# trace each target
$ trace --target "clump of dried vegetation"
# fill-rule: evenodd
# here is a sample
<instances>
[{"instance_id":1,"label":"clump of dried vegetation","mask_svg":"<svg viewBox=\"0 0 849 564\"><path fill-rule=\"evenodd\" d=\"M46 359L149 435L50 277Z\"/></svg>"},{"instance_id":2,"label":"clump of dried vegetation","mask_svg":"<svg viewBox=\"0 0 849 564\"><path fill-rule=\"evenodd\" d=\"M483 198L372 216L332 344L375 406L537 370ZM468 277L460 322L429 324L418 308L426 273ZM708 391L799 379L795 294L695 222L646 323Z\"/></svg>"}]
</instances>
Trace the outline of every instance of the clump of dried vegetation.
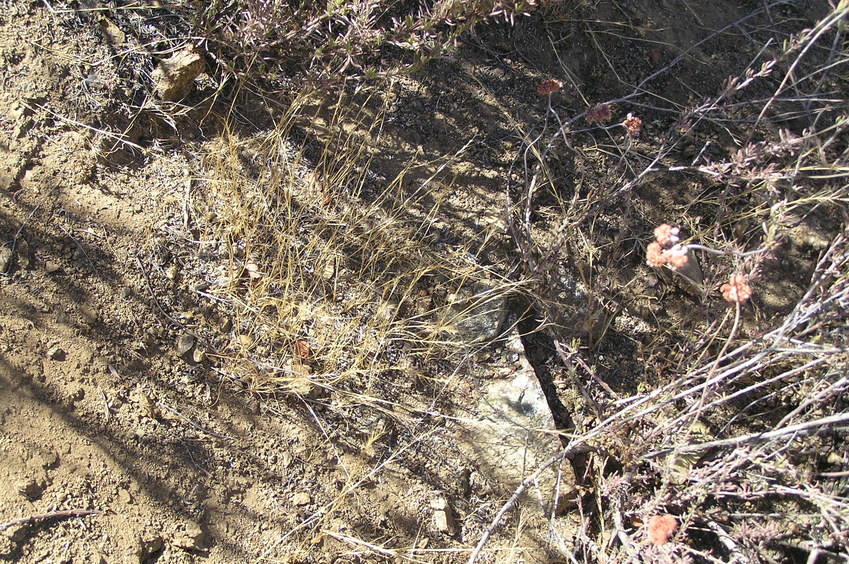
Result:
<instances>
[{"instance_id":1,"label":"clump of dried vegetation","mask_svg":"<svg viewBox=\"0 0 849 564\"><path fill-rule=\"evenodd\" d=\"M847 428L849 256L846 215L848 201L845 78L834 71L846 68L845 20L849 6L843 1L813 27L787 36L777 49L761 49L739 76L730 76L718 91L683 106L670 106L648 77L623 96L588 106L583 119L597 128L581 131L580 113L565 121L554 110L555 127L529 140L512 182L511 228L527 275L538 281L536 299L543 321L556 320L559 304L551 288L570 273L585 283L604 322L590 345L611 355L610 340L625 334L637 339L638 364L647 373L627 375L637 381L637 394L615 394L596 383L606 375L602 362L584 366L585 393L594 398L596 412L576 425L565 444L568 457L590 450L590 462L580 464L587 493L579 505L585 527L578 537L571 561L697 561L770 562L790 560L843 561L849 528ZM564 193L563 159L604 173L590 149L610 155L603 163L628 169L630 178L603 187L578 181L571 193ZM673 115L675 119L658 119L637 145L604 126L612 108L642 116ZM559 231L547 233L530 222L535 192L556 194ZM571 328L551 323L547 329L565 361L578 354ZM723 154L710 144L725 135L732 149ZM822 241L799 240L814 225ZM676 182L670 191L645 186L652 182ZM661 206L639 200L659 195L669 200ZM807 246L809 263L791 257ZM626 222L613 222L618 209L624 209Z\"/></svg>"},{"instance_id":2,"label":"clump of dried vegetation","mask_svg":"<svg viewBox=\"0 0 849 564\"><path fill-rule=\"evenodd\" d=\"M486 314L486 303L515 291L518 285L481 266L467 247L449 248L434 244L439 238L437 221L443 188L434 179L453 156L449 156L412 189L404 184L416 165L410 163L393 179L376 178L368 166L369 152L380 137L380 116L347 114L344 93L329 116L306 96L294 102L289 119L267 137L243 139L226 132L203 158L205 189L196 199L194 211L208 227L209 257L227 256L227 264L214 273L216 283L210 291L225 296L235 307L234 338L227 351L218 352L229 372L257 392L287 392L309 396L348 391L366 402L378 379L396 375L405 357L446 360L469 351L458 346L457 325L468 321L467 308ZM290 128L309 111L313 125L329 120L322 130L333 132L316 147L292 145ZM451 298L461 293L469 297L459 309ZM483 290L475 284L487 280L493 282ZM259 174L250 174L252 159Z\"/></svg>"},{"instance_id":3,"label":"clump of dried vegetation","mask_svg":"<svg viewBox=\"0 0 849 564\"><path fill-rule=\"evenodd\" d=\"M235 0L230 2L212 3L193 14L211 51L235 73L248 76L251 81L296 68L319 80L336 80L346 74L360 78L371 79L415 71L456 43L460 36L482 22L496 18L510 21L537 8L535 0L478 0L471 2L440 1L428 6L415 2L369 1L313 3L295 3L284 0Z\"/></svg>"},{"instance_id":4,"label":"clump of dried vegetation","mask_svg":"<svg viewBox=\"0 0 849 564\"><path fill-rule=\"evenodd\" d=\"M847 228L849 157L846 91L848 3L841 1L813 26L800 30L748 28L749 20L769 16L780 1L705 37L700 46L733 28L750 30L755 56L715 92L695 90L687 104L671 101L653 84L691 55L686 50L619 96L573 109L556 104L561 79L547 79L537 91L548 101L544 123L516 134L523 139L505 186L506 216L515 251L501 270L482 266L469 246L440 246L438 221L444 167L462 152L435 163L409 163L395 178L382 178L370 167L382 130L381 93L392 89L393 74L414 71L488 18L513 19L538 7L541 21L565 18L562 6L525 2L435 2L428 10L409 2L292 3L274 0L232 0L182 12L208 53L245 86L299 69L309 76L271 133L252 138L224 128L216 148L203 156L202 189L195 192L192 209L202 222L201 255L228 259L207 274L214 284L203 292L234 313L225 344L210 353L222 374L255 392L317 401L332 414L363 406L390 414L411 438L410 445L427 433L419 414L434 418L450 373L412 381L407 367L471 355L455 326L462 313L450 298L465 291L475 312L506 295L521 294L553 348L549 366L581 399L568 407L575 427L562 430L564 458L572 461L579 487L573 501L582 525L562 558L575 562L690 561L776 562L789 557L838 561L849 547L849 456L847 452L849 364L849 235ZM493 512L470 559L477 559L505 512ZM328 82L346 83L332 107L315 101ZM385 549L365 544L375 557ZM327 512L308 525L318 529Z\"/></svg>"}]
</instances>

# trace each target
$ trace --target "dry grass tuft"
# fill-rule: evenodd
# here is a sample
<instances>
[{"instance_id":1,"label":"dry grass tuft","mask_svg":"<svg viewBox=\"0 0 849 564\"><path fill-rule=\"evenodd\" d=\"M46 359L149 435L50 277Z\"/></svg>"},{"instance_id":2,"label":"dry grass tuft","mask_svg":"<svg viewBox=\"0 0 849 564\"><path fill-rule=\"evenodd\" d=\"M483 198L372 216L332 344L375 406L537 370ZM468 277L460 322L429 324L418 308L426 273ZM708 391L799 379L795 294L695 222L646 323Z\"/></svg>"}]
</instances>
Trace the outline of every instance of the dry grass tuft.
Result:
<instances>
[{"instance_id":1,"label":"dry grass tuft","mask_svg":"<svg viewBox=\"0 0 849 564\"><path fill-rule=\"evenodd\" d=\"M380 133L380 116L367 124L337 112L324 129L328 136L315 142L323 145L293 147L289 140L295 117L264 139L240 139L232 133L222 135L218 149L205 156L208 190L195 205L198 216L207 218L209 235L228 259L219 268L216 294L233 305L235 317L230 347L223 355L230 368L258 392L288 390L301 395L310 385L326 390L345 386L368 393L370 381L395 364L394 358L408 354L425 358L448 358L466 350L457 325L467 322L469 315L486 315L488 305L515 291L516 285L487 272L465 251L439 252L426 244L434 217L439 214L440 198L428 178L411 190L404 178L415 165L411 163L397 178L382 186L371 179L366 148ZM292 116L298 115L309 96L304 94L293 106ZM252 162L259 164L260 175L251 175ZM455 307L457 295L464 295L464 307ZM426 192L429 205L422 204Z\"/></svg>"}]
</instances>

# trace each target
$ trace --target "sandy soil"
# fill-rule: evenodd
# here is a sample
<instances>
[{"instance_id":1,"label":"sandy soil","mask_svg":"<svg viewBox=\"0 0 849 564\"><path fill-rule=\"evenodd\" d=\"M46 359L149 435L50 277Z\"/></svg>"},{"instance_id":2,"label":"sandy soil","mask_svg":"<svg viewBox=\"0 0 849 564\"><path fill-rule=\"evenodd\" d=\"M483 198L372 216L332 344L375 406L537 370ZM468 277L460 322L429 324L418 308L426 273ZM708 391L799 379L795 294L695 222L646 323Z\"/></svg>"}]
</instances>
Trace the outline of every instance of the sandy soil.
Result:
<instances>
[{"instance_id":1,"label":"sandy soil","mask_svg":"<svg viewBox=\"0 0 849 564\"><path fill-rule=\"evenodd\" d=\"M11 252L0 281L0 518L0 559L24 562L120 562L367 561L378 553L343 538L365 539L377 546L418 548L421 561L463 561L506 497L507 487L489 481L471 456L454 443L450 424L423 439L410 424L410 439L391 437L362 448L378 421L327 419L311 411L311 403L253 393L223 374L214 360L196 357L186 334L227 336L228 314L196 291L209 283L208 262L193 247L191 192L203 187L201 155L209 153L217 127L198 110L175 118L174 128L155 109L130 116L118 110L153 90L148 76L133 77L97 18L50 11L44 3L10 2L0 17L0 241ZM441 176L453 179L442 213L443 245L473 237L482 241L477 260L505 273L511 269L510 243L503 217L503 179L514 162L519 135L545 120L546 101L534 92L539 80L568 73L573 80L554 100L560 107L581 106L626 92L622 82L634 82L697 41L684 3L626 2L601 5L602 16L629 22L643 37L587 34L587 24L563 22L555 32L565 38L556 58L533 23L487 28L459 52L396 84L385 125L384 146L374 148L374 169L391 179L408 157L426 160L454 153L472 138L475 145ZM751 55L727 43L721 51L709 46L694 50L676 73L653 85L671 99L685 100L693 84L718 84ZM462 382L452 382L450 409L471 414L478 400L479 378L509 370L514 360L498 349ZM717 29L743 15L742 2L721 2L697 9L701 28ZM609 384L621 391L634 390L642 377L629 349L607 358L619 371ZM668 187L655 184L644 190L662 210ZM143 151L123 147L103 131L122 132ZM442 497L448 500L451 527L437 521ZM539 545L526 551L526 561L543 561L546 550ZM765 318L791 304L791 300L764 306ZM637 317L622 323L621 334L640 329ZM411 384L400 393L427 398ZM810 257L825 243L808 240ZM506 552L496 560L515 561L520 553ZM193 100L205 100L202 81ZM591 37L604 44L587 49ZM257 116L257 132L268 116ZM655 127L647 117L646 137Z\"/></svg>"}]
</instances>

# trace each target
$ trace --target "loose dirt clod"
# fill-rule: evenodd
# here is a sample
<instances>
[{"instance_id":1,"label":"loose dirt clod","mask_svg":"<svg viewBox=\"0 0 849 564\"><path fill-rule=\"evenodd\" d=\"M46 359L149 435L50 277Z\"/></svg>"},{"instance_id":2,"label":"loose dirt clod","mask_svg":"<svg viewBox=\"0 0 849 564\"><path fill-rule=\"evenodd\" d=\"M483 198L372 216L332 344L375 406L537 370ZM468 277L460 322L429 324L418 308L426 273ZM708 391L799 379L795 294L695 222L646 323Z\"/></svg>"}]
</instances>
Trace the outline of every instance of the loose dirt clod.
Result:
<instances>
[{"instance_id":1,"label":"loose dirt clod","mask_svg":"<svg viewBox=\"0 0 849 564\"><path fill-rule=\"evenodd\" d=\"M185 49L162 61L160 63L151 75L154 81L154 92L161 99L165 101L176 101L185 97L191 90L194 80L203 72L205 64L202 56L198 53L191 49Z\"/></svg>"},{"instance_id":2,"label":"loose dirt clod","mask_svg":"<svg viewBox=\"0 0 849 564\"><path fill-rule=\"evenodd\" d=\"M433 510L433 518L436 529L445 534L452 535L457 532L456 522L451 514L451 508L443 495L438 495L431 500L431 507Z\"/></svg>"},{"instance_id":3,"label":"loose dirt clod","mask_svg":"<svg viewBox=\"0 0 849 564\"><path fill-rule=\"evenodd\" d=\"M0 274L6 273L11 265L13 255L13 251L9 248L5 246L0 246Z\"/></svg>"},{"instance_id":4,"label":"loose dirt clod","mask_svg":"<svg viewBox=\"0 0 849 564\"><path fill-rule=\"evenodd\" d=\"M205 534L201 526L196 523L188 523L172 537L171 544L180 548L193 551L203 550L204 544Z\"/></svg>"},{"instance_id":5,"label":"loose dirt clod","mask_svg":"<svg viewBox=\"0 0 849 564\"><path fill-rule=\"evenodd\" d=\"M292 498L292 503L297 506L303 506L307 505L311 503L312 499L309 493L305 492L297 492Z\"/></svg>"}]
</instances>

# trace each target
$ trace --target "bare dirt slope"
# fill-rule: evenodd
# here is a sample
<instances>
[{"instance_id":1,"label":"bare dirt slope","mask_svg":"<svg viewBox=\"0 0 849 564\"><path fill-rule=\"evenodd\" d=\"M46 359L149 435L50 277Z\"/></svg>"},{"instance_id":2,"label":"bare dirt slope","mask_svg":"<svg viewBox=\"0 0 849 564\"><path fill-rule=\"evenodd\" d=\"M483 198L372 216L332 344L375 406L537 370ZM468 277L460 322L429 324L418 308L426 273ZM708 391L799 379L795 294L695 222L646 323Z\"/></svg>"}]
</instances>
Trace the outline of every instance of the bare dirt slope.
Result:
<instances>
[{"instance_id":1,"label":"bare dirt slope","mask_svg":"<svg viewBox=\"0 0 849 564\"><path fill-rule=\"evenodd\" d=\"M349 389L262 385L229 369L246 349L261 357L234 312L213 290L237 260L251 277L250 254L204 251L220 209L202 196L212 183L214 157L234 150L252 182L263 178L269 138L282 113L259 111L259 98L216 99L213 77L203 75L187 108L156 105L149 71L130 73L132 44L116 45L114 24L41 3L4 2L0 22L0 363L0 560L26 562L202 562L287 561L356 562L407 557L420 561L464 561L511 493L460 442L457 422L476 413L484 382L512 377L525 353L500 342L455 365L452 359L411 360L405 348L383 358L381 401L364 400ZM504 179L522 167L519 146L555 119L536 90L540 81L557 75L565 87L551 99L557 108L575 110L630 93L628 88L686 51L683 62L651 87L681 105L692 93L716 90L752 58L741 33L720 44L697 45L705 30L718 30L746 15L745 2L695 3L601 2L596 23L564 19L544 37L538 21L486 27L446 59L436 60L418 74L396 80L381 99L339 98L380 114L380 134L369 147L370 182L379 187L405 173L402 189L429 181L440 204L429 237L416 242L446 257L461 255L494 278L512 276L519 261L505 218ZM682 319L699 299L659 310L657 278L640 287L646 303L617 318L597 363L613 393L627 394L657 382L640 366L646 319ZM625 153L613 156L602 139L595 156L560 162L577 185L625 181L633 162L643 162L671 118L656 108L644 107L645 142L626 139L623 127L606 132ZM544 532L549 525L538 515L513 514L506 532L497 534L488 561L540 561L557 555L577 523L568 510L556 516L559 540ZM745 330L753 334L789 308L805 286L793 273L809 272L835 226L826 224L800 235L793 255L798 268L777 269L784 287L771 292ZM661 180L642 189L629 217L599 216L599 227L629 237L702 189L692 184L674 187ZM300 106L316 116L290 131L309 148L332 126L335 91ZM556 196L543 194L533 220L541 241L553 240L558 232ZM733 140L719 132L684 143L682 160L689 161L709 137L717 158L734 152ZM449 293L445 279L429 275L411 286L429 308ZM792 12L799 28L821 16L822 6L812 1ZM637 278L646 268L641 255L623 263L622 278ZM347 132L371 141L373 122L359 117ZM542 365L555 355L542 344L526 353L532 364ZM420 199L410 203L410 216L420 223L434 204ZM232 132L221 126L234 104L245 128ZM563 413L579 400L560 379ZM596 333L588 312L575 338ZM233 294L250 301L251 285L247 283ZM687 297L687 286L674 281L675 292ZM548 36L563 41L553 51Z\"/></svg>"}]
</instances>

